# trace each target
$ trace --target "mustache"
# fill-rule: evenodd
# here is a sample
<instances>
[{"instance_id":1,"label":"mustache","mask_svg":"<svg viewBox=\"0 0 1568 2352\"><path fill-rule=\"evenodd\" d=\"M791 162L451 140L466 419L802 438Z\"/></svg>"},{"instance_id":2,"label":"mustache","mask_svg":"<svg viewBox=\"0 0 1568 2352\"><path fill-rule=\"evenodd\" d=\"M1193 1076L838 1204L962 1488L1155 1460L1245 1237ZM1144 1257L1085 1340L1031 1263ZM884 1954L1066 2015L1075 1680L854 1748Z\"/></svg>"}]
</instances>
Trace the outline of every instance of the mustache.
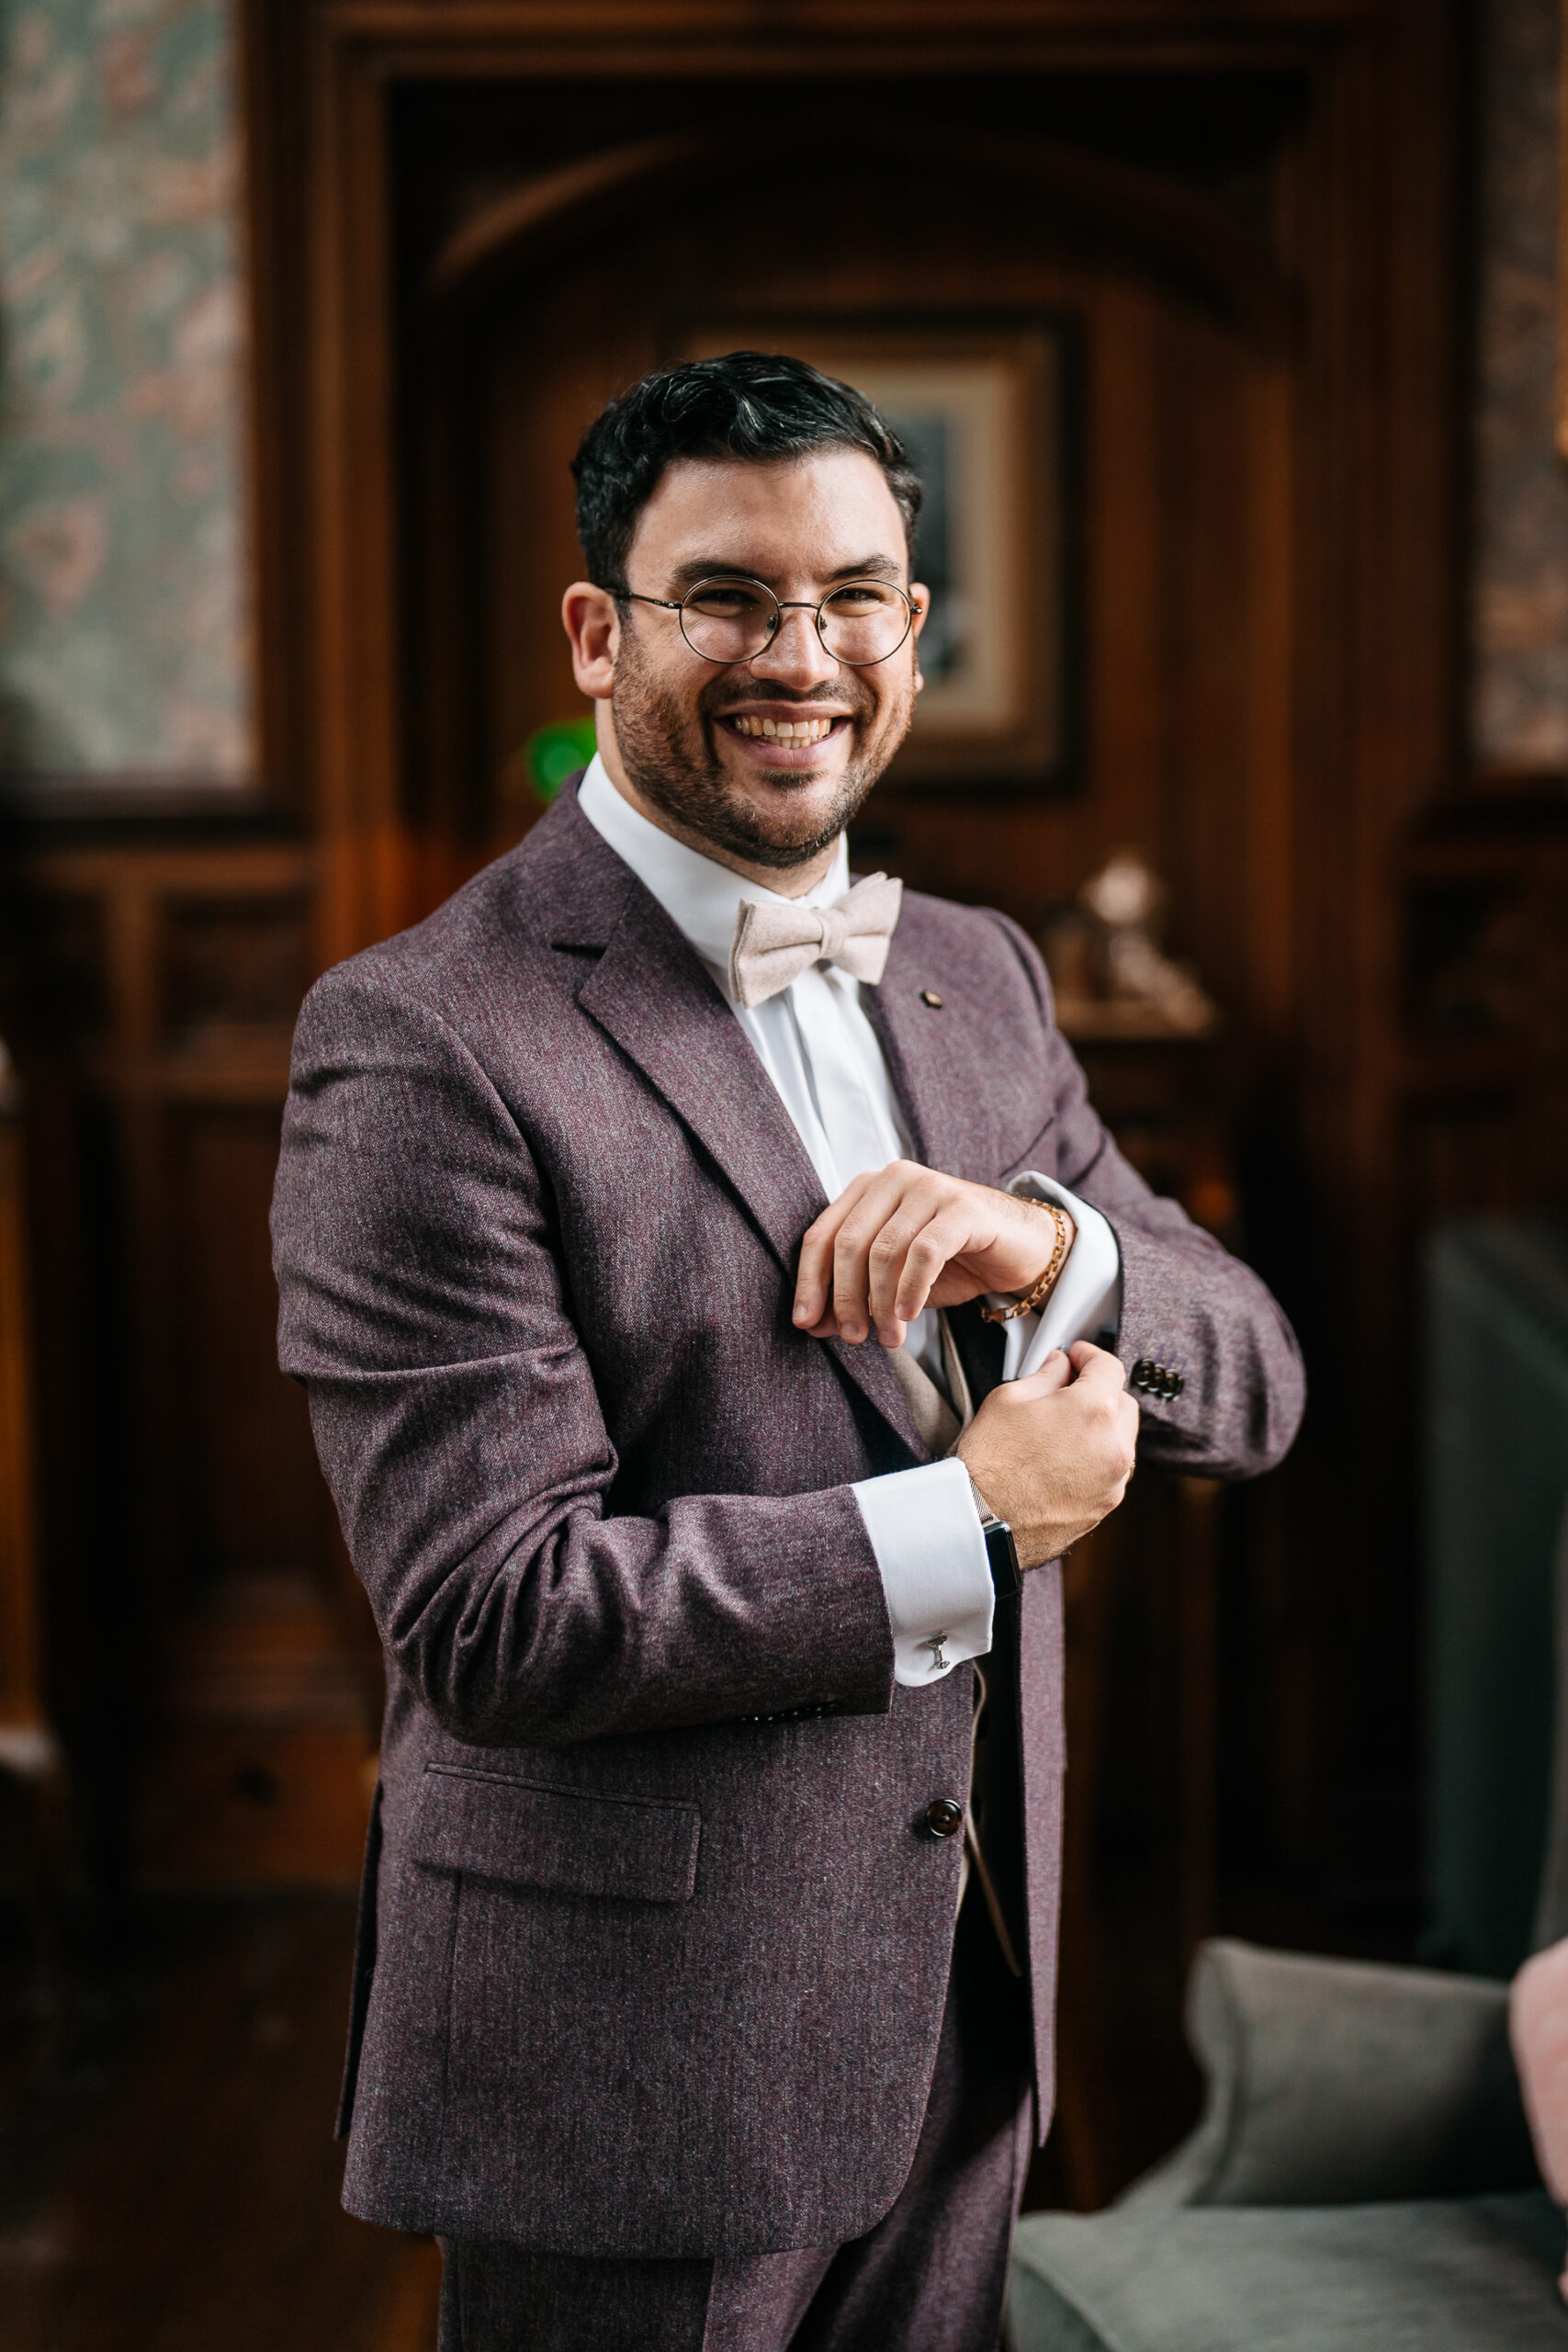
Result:
<instances>
[{"instance_id":1,"label":"mustache","mask_svg":"<svg viewBox=\"0 0 1568 2352\"><path fill-rule=\"evenodd\" d=\"M698 702L705 717L716 718L761 699L809 711L813 706L831 705L839 711L847 704L857 717L874 706L874 695L857 680L852 687L825 685L802 694L773 685L739 690L718 684L703 692Z\"/></svg>"}]
</instances>

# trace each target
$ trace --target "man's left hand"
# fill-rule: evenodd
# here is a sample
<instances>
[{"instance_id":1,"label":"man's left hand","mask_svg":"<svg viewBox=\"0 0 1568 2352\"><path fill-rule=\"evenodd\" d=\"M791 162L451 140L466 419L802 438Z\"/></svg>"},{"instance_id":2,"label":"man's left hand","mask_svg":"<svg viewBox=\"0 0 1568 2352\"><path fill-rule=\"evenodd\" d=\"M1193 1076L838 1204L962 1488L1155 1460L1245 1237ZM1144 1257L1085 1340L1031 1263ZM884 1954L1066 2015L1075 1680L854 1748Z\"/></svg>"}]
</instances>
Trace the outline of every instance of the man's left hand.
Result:
<instances>
[{"instance_id":1,"label":"man's left hand","mask_svg":"<svg viewBox=\"0 0 1568 2352\"><path fill-rule=\"evenodd\" d=\"M949 1307L987 1293L1024 1293L1044 1273L1056 1242L1055 1221L1042 1206L992 1188L947 1176L905 1159L856 1177L809 1228L802 1244L793 1317L796 1327L813 1337L863 1341L873 1328L885 1347L903 1345L909 1321L926 1306Z\"/></svg>"}]
</instances>

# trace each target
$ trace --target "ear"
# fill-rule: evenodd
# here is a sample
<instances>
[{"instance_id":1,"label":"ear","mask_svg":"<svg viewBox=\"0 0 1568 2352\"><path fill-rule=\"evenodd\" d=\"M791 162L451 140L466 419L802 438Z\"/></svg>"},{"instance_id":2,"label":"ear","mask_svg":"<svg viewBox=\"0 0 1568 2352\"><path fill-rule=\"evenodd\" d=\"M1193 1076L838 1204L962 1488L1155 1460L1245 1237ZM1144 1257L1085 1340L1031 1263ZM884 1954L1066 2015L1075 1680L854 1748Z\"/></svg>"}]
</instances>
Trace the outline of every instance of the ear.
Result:
<instances>
[{"instance_id":1,"label":"ear","mask_svg":"<svg viewBox=\"0 0 1568 2352\"><path fill-rule=\"evenodd\" d=\"M923 689L924 680L919 659L919 640L930 611L931 597L930 589L923 583L915 582L910 583L908 594L917 609L915 613L912 626L914 684L917 694Z\"/></svg>"},{"instance_id":2,"label":"ear","mask_svg":"<svg viewBox=\"0 0 1568 2352\"><path fill-rule=\"evenodd\" d=\"M619 612L615 599L605 589L580 581L568 588L562 599L561 616L571 650L574 676L580 690L591 699L606 700L612 695L619 642Z\"/></svg>"}]
</instances>

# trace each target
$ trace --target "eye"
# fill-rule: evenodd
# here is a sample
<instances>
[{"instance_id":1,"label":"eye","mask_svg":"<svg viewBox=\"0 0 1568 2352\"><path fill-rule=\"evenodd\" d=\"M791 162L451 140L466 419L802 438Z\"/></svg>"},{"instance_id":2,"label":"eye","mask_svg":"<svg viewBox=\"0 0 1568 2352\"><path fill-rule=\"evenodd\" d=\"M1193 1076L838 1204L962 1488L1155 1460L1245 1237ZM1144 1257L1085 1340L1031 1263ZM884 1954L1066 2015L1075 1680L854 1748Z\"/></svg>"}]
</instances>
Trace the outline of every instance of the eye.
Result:
<instances>
[{"instance_id":1,"label":"eye","mask_svg":"<svg viewBox=\"0 0 1568 2352\"><path fill-rule=\"evenodd\" d=\"M687 612L705 617L719 619L750 619L772 615L773 599L754 583L739 580L724 580L700 583L685 599Z\"/></svg>"},{"instance_id":2,"label":"eye","mask_svg":"<svg viewBox=\"0 0 1568 2352\"><path fill-rule=\"evenodd\" d=\"M851 617L859 617L891 609L899 600L891 588L872 581L860 581L848 583L834 592L826 601L826 608L829 614Z\"/></svg>"}]
</instances>

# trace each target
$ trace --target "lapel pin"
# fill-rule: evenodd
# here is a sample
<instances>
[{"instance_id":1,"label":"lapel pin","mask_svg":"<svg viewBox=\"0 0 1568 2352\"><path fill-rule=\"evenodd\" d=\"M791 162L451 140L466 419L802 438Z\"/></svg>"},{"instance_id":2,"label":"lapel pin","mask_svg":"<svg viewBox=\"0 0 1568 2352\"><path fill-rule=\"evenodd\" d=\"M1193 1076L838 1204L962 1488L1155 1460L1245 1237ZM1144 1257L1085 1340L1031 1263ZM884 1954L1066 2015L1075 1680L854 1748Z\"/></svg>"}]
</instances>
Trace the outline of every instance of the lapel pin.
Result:
<instances>
[{"instance_id":1,"label":"lapel pin","mask_svg":"<svg viewBox=\"0 0 1568 2352\"><path fill-rule=\"evenodd\" d=\"M942 1009L943 1000L940 993L931 989L925 989L920 991L921 1001L930 1008L935 1010Z\"/></svg>"}]
</instances>

